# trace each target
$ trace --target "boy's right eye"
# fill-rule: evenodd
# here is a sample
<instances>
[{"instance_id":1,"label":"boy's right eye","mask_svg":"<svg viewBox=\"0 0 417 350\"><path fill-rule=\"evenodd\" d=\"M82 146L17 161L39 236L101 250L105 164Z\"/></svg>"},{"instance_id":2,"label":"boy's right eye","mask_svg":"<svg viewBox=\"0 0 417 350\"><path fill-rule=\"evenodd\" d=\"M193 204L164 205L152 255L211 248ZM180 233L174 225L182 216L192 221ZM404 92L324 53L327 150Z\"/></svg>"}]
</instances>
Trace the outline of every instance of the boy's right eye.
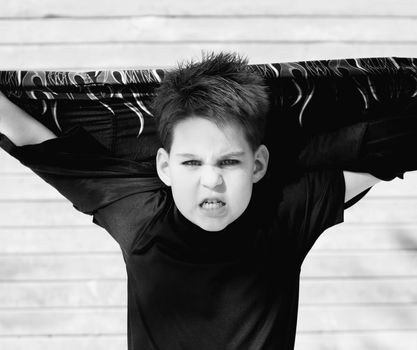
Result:
<instances>
[{"instance_id":1,"label":"boy's right eye","mask_svg":"<svg viewBox=\"0 0 417 350\"><path fill-rule=\"evenodd\" d=\"M198 161L192 160L188 160L190 161L186 161L182 163L183 165L190 166L196 166L200 165L200 162Z\"/></svg>"}]
</instances>

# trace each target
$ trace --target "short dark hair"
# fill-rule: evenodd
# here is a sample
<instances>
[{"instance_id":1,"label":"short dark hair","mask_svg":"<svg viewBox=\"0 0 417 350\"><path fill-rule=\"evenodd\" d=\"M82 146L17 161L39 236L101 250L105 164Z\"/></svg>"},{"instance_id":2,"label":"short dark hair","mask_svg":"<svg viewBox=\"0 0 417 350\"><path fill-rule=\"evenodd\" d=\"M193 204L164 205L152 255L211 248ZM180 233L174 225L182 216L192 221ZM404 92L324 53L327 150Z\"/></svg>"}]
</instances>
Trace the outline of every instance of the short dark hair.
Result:
<instances>
[{"instance_id":1,"label":"short dark hair","mask_svg":"<svg viewBox=\"0 0 417 350\"><path fill-rule=\"evenodd\" d=\"M162 82L153 101L152 107L156 120L160 140L165 150L169 153L171 148L174 128L177 123L194 115L210 120L220 127L226 124L235 123L243 128L247 140L253 151L257 149L261 143L265 132L266 115L269 108L269 99L266 85L263 78L249 65L247 59L235 53L222 53L216 54L212 53L203 55L201 62L186 61L178 64L177 68L167 73Z\"/></svg>"}]
</instances>

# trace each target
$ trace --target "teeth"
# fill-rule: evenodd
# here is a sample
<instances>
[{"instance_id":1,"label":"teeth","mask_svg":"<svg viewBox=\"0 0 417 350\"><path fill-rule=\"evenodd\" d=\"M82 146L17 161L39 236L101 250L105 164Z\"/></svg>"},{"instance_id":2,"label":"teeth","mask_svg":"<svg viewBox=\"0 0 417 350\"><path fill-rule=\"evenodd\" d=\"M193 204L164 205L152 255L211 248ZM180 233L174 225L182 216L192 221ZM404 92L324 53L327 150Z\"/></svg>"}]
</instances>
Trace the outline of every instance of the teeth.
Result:
<instances>
[{"instance_id":1,"label":"teeth","mask_svg":"<svg viewBox=\"0 0 417 350\"><path fill-rule=\"evenodd\" d=\"M206 209L216 209L221 207L225 204L223 202L215 201L205 201L201 206Z\"/></svg>"}]
</instances>

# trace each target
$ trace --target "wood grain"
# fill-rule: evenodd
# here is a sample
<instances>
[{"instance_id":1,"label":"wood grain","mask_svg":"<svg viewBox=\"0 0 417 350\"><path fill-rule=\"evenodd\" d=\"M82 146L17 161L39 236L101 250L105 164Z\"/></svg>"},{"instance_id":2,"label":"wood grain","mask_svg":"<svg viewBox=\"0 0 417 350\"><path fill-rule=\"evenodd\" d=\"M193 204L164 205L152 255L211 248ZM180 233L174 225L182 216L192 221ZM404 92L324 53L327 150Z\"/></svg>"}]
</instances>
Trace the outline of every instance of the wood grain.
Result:
<instances>
[{"instance_id":1,"label":"wood grain","mask_svg":"<svg viewBox=\"0 0 417 350\"><path fill-rule=\"evenodd\" d=\"M25 0L25 7L18 2L7 0L2 7L2 16L12 18L18 17L25 18L84 17L123 17L156 15L161 16L308 16L312 15L335 16L411 16L417 13L413 0L400 0L395 2L388 0L369 0L365 2L360 0L351 0L347 2L324 0L309 2L298 0L259 0L255 2L251 0L238 0L218 1L202 0L198 1L178 0L174 4L169 0L148 1L144 0L123 0L123 6L115 6L112 0L92 0L88 1L78 0L67 0L65 6L53 0Z\"/></svg>"},{"instance_id":2,"label":"wood grain","mask_svg":"<svg viewBox=\"0 0 417 350\"><path fill-rule=\"evenodd\" d=\"M13 281L41 280L45 281L58 280L88 280L93 278L106 279L118 279L125 276L125 271L121 254L116 253L76 254L55 254L42 254L0 255L0 280ZM417 277L417 251L378 251L376 252L313 252L308 255L302 270L302 276L307 277L337 278L356 277L367 278L388 276L405 277Z\"/></svg>"},{"instance_id":3,"label":"wood grain","mask_svg":"<svg viewBox=\"0 0 417 350\"><path fill-rule=\"evenodd\" d=\"M412 18L405 18L400 21L395 18L372 18L366 17L353 21L349 18L311 18L307 21L303 18L250 17L245 19L230 17L189 17L185 18L171 17L152 17L89 19L59 19L10 20L6 22L0 21L0 32L4 33L0 38L0 45L9 44L54 44L65 45L69 44L108 43L195 43L199 44L210 43L289 43L293 42L306 44L311 43L387 43L391 44L412 43L416 44L417 40L415 36L416 20ZM391 30L395 25L396 31Z\"/></svg>"},{"instance_id":4,"label":"wood grain","mask_svg":"<svg viewBox=\"0 0 417 350\"><path fill-rule=\"evenodd\" d=\"M126 298L127 292L126 277L121 275L119 279L101 279L97 277L85 281L77 280L27 281L10 281L0 282L0 309L25 308L46 308L57 307L68 308L91 307L107 307L126 306ZM300 305L346 305L403 304L417 304L417 277L401 277L395 276L391 277L375 277L367 279L354 277L350 278L335 278L305 277L301 278L301 286Z\"/></svg>"},{"instance_id":5,"label":"wood grain","mask_svg":"<svg viewBox=\"0 0 417 350\"><path fill-rule=\"evenodd\" d=\"M261 43L257 42L249 43L203 43L187 44L174 42L149 44L139 43L114 43L97 43L58 45L60 44L36 45L0 45L0 67L4 70L22 69L27 70L77 70L124 69L159 68L172 68L180 61L191 59L200 59L202 51L208 52L231 51L239 53L250 58L251 63L281 62L326 59L394 56L417 57L417 45L413 43L330 43L295 42L287 43Z\"/></svg>"},{"instance_id":6,"label":"wood grain","mask_svg":"<svg viewBox=\"0 0 417 350\"><path fill-rule=\"evenodd\" d=\"M0 320L0 335L25 335L29 333L35 335L47 335L51 333L63 335L73 335L92 334L97 335L105 333L121 333L125 331L126 310L123 306L114 308L98 308L62 309L58 308L38 310L28 309L2 310L2 316ZM417 306L413 305L402 306L394 305L380 305L376 306L328 306L324 307L310 306L301 306L299 311L300 319L297 329L302 332L312 332L323 331L328 332L343 331L352 332L360 330L365 331L379 331L384 330L395 331L417 331Z\"/></svg>"}]
</instances>

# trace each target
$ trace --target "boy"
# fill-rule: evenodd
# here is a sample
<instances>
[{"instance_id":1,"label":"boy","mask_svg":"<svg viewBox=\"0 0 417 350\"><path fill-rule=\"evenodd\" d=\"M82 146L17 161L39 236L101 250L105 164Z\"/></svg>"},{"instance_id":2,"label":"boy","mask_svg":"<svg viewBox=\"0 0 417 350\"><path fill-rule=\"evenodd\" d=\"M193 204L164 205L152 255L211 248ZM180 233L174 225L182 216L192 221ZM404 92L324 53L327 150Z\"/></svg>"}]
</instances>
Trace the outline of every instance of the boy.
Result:
<instances>
[{"instance_id":1,"label":"boy","mask_svg":"<svg viewBox=\"0 0 417 350\"><path fill-rule=\"evenodd\" d=\"M300 267L304 258L320 234L327 228L343 221L344 203L380 181L370 174L333 170L319 170L304 174L283 185L273 180L279 175L267 167L273 160L274 151L262 143L268 99L262 79L249 68L246 61L235 55L220 54L206 57L200 62L181 66L167 75L155 99L154 106L162 148L158 150L155 162L140 163L115 157L80 127L59 138L1 95L0 118L1 146L55 187L81 211L93 215L93 221L107 230L119 243L126 263L128 279L128 349L293 349L296 326Z\"/></svg>"}]
</instances>

